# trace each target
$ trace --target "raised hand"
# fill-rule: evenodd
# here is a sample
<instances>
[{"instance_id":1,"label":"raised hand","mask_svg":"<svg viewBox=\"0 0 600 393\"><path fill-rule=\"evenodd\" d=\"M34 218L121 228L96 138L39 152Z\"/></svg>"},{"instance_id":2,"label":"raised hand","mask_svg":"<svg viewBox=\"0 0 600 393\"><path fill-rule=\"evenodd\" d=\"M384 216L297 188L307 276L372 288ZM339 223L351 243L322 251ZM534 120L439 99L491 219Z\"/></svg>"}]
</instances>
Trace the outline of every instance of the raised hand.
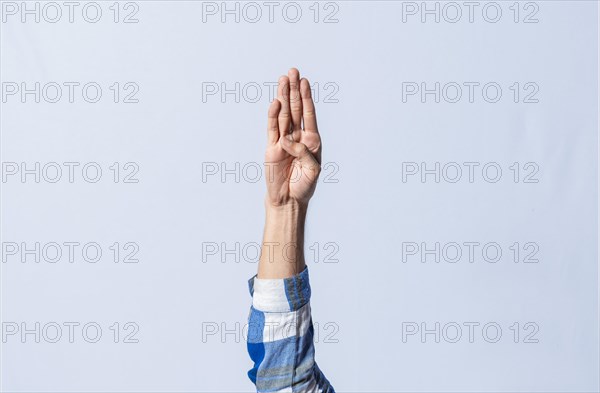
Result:
<instances>
[{"instance_id":1,"label":"raised hand","mask_svg":"<svg viewBox=\"0 0 600 393\"><path fill-rule=\"evenodd\" d=\"M271 103L268 113L268 140L265 158L265 169L267 185L267 204L276 207L288 204L299 204L305 207L314 192L320 171L321 153L321 141L318 131L314 104L312 98L309 82L304 78L300 80L299 70L293 68L288 71L288 76L279 77L277 98Z\"/></svg>"}]
</instances>

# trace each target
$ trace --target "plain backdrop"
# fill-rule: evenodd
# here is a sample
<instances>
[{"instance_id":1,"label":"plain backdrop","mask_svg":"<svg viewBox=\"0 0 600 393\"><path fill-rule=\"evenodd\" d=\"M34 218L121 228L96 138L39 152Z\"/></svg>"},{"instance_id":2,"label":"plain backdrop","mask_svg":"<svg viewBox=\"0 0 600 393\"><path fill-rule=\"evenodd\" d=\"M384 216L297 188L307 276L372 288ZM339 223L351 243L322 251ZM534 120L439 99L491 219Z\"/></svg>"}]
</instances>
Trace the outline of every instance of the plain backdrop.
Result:
<instances>
[{"instance_id":1,"label":"plain backdrop","mask_svg":"<svg viewBox=\"0 0 600 393\"><path fill-rule=\"evenodd\" d=\"M338 1L334 2L231 2L159 1L75 3L71 23L67 4L38 2L39 22L35 21L36 2L3 2L1 36L2 269L2 390L7 391L117 391L246 392L254 389L245 373L252 365L245 350L244 329L250 303L246 280L256 272L256 245L262 236L264 179L260 171L266 140L266 114L272 84L293 65L316 86L318 122L323 141L323 172L307 218L306 254L312 280L317 362L338 391L598 391L598 5L595 1L463 2Z\"/></svg>"}]
</instances>

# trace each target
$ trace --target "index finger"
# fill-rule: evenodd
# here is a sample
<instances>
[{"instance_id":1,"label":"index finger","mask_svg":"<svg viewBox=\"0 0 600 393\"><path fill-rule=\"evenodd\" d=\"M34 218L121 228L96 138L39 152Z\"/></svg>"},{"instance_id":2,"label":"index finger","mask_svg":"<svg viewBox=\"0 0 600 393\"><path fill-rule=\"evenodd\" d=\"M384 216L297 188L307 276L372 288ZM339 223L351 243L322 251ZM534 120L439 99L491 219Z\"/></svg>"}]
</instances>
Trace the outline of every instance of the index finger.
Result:
<instances>
[{"instance_id":1,"label":"index finger","mask_svg":"<svg viewBox=\"0 0 600 393\"><path fill-rule=\"evenodd\" d=\"M315 106L312 98L312 94L308 80L306 78L302 78L300 85L300 92L302 100L302 112L303 118L304 130L308 132L318 132L317 122L316 117Z\"/></svg>"}]
</instances>

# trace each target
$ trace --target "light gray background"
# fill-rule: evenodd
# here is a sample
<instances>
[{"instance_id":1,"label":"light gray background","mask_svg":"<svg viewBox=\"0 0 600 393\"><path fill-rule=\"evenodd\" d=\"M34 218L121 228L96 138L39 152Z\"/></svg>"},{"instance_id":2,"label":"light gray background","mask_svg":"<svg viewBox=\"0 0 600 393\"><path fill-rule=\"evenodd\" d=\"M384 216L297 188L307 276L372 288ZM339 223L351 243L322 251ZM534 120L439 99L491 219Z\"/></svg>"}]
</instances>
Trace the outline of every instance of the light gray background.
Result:
<instances>
[{"instance_id":1,"label":"light gray background","mask_svg":"<svg viewBox=\"0 0 600 393\"><path fill-rule=\"evenodd\" d=\"M21 324L79 322L98 322L104 333L98 344L87 343L77 329L73 344L65 336L57 343L10 335L2 346L2 389L8 391L252 391L246 372L251 367L241 332L250 303L245 280L255 273L256 263L210 256L203 264L202 242L247 243L260 241L263 223L264 181L249 182L249 176L201 179L207 162L226 163L229 169L263 160L267 89L257 103L213 96L202 102L202 82L272 83L292 65L321 86L318 116L330 182L321 179L308 218L306 249L318 242L321 253L317 263L309 259L313 290L313 319L318 325L317 360L338 391L598 391L597 146L598 77L597 1L538 1L537 23L523 23L525 1L521 2L521 22L513 22L512 2L499 2L504 14L498 23L485 22L478 7L474 22L420 22L418 16L402 21L402 2L337 2L337 23L322 23L326 11L320 3L320 23L313 22L312 2L298 2L304 13L299 23L286 23L278 6L274 22L221 22L216 15L202 22L202 3L188 1L138 2L137 24L112 23L111 2L100 2L104 13L100 23L86 23L76 11L74 23L20 22L17 15L2 23L1 82L99 82L105 95L97 104L61 101L54 104L10 97L2 106L2 162L98 162L105 172L98 183L62 180L54 184L10 177L2 186L2 243L98 242L105 254L95 265L81 260L37 263L11 256L2 265L2 321ZM499 82L504 97L496 104L484 102L479 91L474 103L422 102L414 97L402 103L402 82ZM402 243L497 242L504 251L500 262L490 264L477 255L474 262L420 262L416 256L402 263ZM504 174L496 184L476 176L473 182L421 181L416 176L402 182L402 163L498 162ZM459 342L412 335L403 343L402 330L405 322L436 324L478 322L473 344L468 341L466 327ZM135 81L139 87L137 104L112 103L108 85ZM108 247L115 242L139 244L138 264L114 263ZM109 165L134 161L139 167L136 184L113 183ZM510 245L536 242L539 263L513 263ZM111 324L137 323L139 343L113 343ZM512 102L512 83L537 83L539 103ZM509 165L538 164L537 183L513 182ZM492 321L502 327L502 339L493 344L483 339L480 327ZM203 327L215 325L238 333L202 337ZM337 263L324 263L325 243L335 243ZM525 323L537 324L536 343L525 343ZM328 81L338 87L333 102L323 102ZM518 344L509 326L520 323Z\"/></svg>"}]
</instances>

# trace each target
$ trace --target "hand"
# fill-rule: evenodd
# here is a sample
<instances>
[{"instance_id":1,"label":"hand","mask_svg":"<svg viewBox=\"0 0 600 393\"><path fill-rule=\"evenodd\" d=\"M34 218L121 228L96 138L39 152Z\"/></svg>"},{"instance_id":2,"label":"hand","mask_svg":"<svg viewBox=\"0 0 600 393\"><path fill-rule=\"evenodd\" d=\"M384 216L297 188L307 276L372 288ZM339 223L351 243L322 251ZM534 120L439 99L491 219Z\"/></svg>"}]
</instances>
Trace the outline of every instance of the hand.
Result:
<instances>
[{"instance_id":1,"label":"hand","mask_svg":"<svg viewBox=\"0 0 600 393\"><path fill-rule=\"evenodd\" d=\"M309 83L304 77L301 81L298 69L293 68L288 71L288 76L279 77L277 97L270 105L268 113L268 142L265 157L265 169L267 185L267 205L277 207L289 204L307 205L315 190L317 181L321 168L321 142L317 127L316 116Z\"/></svg>"}]
</instances>

